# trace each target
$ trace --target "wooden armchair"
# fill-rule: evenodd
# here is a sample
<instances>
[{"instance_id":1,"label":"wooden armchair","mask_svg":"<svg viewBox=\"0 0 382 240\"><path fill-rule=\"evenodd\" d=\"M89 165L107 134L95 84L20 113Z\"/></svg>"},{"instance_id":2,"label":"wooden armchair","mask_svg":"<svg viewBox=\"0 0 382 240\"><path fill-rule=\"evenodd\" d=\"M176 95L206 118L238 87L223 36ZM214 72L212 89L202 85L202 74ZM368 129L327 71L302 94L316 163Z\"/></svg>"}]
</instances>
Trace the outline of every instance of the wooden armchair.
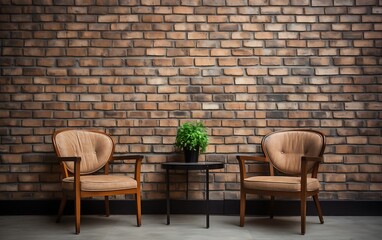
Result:
<instances>
[{"instance_id":1,"label":"wooden armchair","mask_svg":"<svg viewBox=\"0 0 382 240\"><path fill-rule=\"evenodd\" d=\"M75 203L75 228L76 234L80 233L80 205L81 198L102 196L105 200L105 214L109 217L109 196L123 194L135 194L137 217L137 225L141 226L141 205L140 178L141 164L143 157L139 155L129 156L113 156L114 150L114 141L110 136L102 132L85 130L68 129L57 131L53 134L53 143L55 152L61 164L63 176L62 183L63 196L60 204L57 222L59 222L69 196L74 197ZM135 178L122 175L109 175L109 162L113 160L135 160ZM103 173L94 174L103 168Z\"/></svg>"},{"instance_id":2,"label":"wooden armchair","mask_svg":"<svg viewBox=\"0 0 382 240\"><path fill-rule=\"evenodd\" d=\"M318 213L320 222L324 223L319 201L318 196L320 185L317 176L319 165L323 160L323 155L325 147L325 136L320 132L311 130L301 129L299 130L291 130L274 132L267 135L263 138L261 143L264 156L237 156L240 168L241 193L240 202L240 226L244 226L244 221L246 198L246 194L252 194L267 195L271 197L271 218L273 218L273 203L276 196L281 197L291 197L298 198L301 203L301 234L305 234L306 226L306 198L312 196L314 200ZM246 163L259 161L269 163L270 176L260 176L246 177ZM277 176L275 172L279 173Z\"/></svg>"}]
</instances>

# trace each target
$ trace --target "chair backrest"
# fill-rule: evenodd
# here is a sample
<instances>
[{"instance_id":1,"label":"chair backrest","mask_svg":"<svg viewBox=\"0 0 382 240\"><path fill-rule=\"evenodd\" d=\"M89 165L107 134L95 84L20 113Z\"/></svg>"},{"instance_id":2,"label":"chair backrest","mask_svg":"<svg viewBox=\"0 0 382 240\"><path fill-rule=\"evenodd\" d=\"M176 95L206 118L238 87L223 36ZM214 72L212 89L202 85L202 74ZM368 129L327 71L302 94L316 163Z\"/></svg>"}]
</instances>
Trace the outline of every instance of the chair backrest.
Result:
<instances>
[{"instance_id":1,"label":"chair backrest","mask_svg":"<svg viewBox=\"0 0 382 240\"><path fill-rule=\"evenodd\" d=\"M262 148L265 155L267 157L274 168L283 173L289 175L299 175L301 168L301 156L312 156L317 157L323 155L325 147L325 137L321 132L307 129L297 129L295 130L287 130L274 132L267 135L262 139ZM314 163L309 163L307 166L309 172L313 169Z\"/></svg>"},{"instance_id":2,"label":"chair backrest","mask_svg":"<svg viewBox=\"0 0 382 240\"><path fill-rule=\"evenodd\" d=\"M81 165L80 163L81 174L87 174L94 173L106 165L111 158L114 151L114 142L110 136L102 132L86 130L81 130L70 129L57 131L53 134L53 143L57 157L81 157ZM66 162L65 165L68 171L72 173L74 172L74 164L71 162Z\"/></svg>"}]
</instances>

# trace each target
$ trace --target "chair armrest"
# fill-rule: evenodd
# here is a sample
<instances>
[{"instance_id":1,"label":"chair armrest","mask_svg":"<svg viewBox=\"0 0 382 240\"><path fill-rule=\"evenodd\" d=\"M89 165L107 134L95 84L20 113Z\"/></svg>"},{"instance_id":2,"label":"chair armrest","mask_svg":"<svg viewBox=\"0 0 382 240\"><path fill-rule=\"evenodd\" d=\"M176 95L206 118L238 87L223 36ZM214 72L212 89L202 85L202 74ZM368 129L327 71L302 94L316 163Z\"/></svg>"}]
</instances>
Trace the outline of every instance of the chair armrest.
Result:
<instances>
[{"instance_id":1,"label":"chair armrest","mask_svg":"<svg viewBox=\"0 0 382 240\"><path fill-rule=\"evenodd\" d=\"M239 163L240 175L241 184L243 184L244 180L246 177L246 173L245 162L248 161L252 161L252 163L256 161L259 162L268 162L268 161L264 155L250 155L252 156L244 155L239 155L235 157L237 159Z\"/></svg>"},{"instance_id":2,"label":"chair armrest","mask_svg":"<svg viewBox=\"0 0 382 240\"><path fill-rule=\"evenodd\" d=\"M81 157L58 157L58 160L62 163L60 164L64 165L64 162L74 162L74 171L73 175L74 179L74 191L76 196L80 196L80 167ZM66 177L68 176L68 170L63 165L63 169Z\"/></svg>"},{"instance_id":3,"label":"chair armrest","mask_svg":"<svg viewBox=\"0 0 382 240\"><path fill-rule=\"evenodd\" d=\"M141 155L117 155L112 157L112 160L135 160L135 180L139 183L140 181L141 168L141 164L143 159L143 156ZM140 185L140 184L138 184L138 189Z\"/></svg>"},{"instance_id":4,"label":"chair armrest","mask_svg":"<svg viewBox=\"0 0 382 240\"><path fill-rule=\"evenodd\" d=\"M313 178L317 178L318 169L319 165L323 160L323 157L307 156L302 156L301 159L301 170L300 174L301 180L301 190L302 198L304 198L306 197L307 185L307 175L308 173L307 162L314 162L314 164L312 168L312 176Z\"/></svg>"},{"instance_id":5,"label":"chair armrest","mask_svg":"<svg viewBox=\"0 0 382 240\"><path fill-rule=\"evenodd\" d=\"M69 176L69 172L66 166L65 162L74 162L74 171L73 176L75 176L76 175L76 171L80 172L80 167L81 157L57 157L57 158L60 163L63 175L63 179L64 178ZM81 175L79 174L77 175L79 176Z\"/></svg>"},{"instance_id":6,"label":"chair armrest","mask_svg":"<svg viewBox=\"0 0 382 240\"><path fill-rule=\"evenodd\" d=\"M307 175L308 172L307 165L308 162L314 162L314 164L312 170L312 177L318 178L317 177L317 176L319 165L322 161L323 163L323 157L321 156L318 157L314 156L302 156L301 159L301 176L306 175Z\"/></svg>"}]
</instances>

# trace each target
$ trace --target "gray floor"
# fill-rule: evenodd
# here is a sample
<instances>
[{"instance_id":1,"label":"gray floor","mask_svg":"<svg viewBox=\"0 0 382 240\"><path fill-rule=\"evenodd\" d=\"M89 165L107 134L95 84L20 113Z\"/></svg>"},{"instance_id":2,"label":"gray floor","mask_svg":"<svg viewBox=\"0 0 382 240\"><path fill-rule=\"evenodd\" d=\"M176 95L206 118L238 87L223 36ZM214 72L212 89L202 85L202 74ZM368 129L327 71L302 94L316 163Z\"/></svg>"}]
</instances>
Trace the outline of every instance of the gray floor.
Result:
<instances>
[{"instance_id":1,"label":"gray floor","mask_svg":"<svg viewBox=\"0 0 382 240\"><path fill-rule=\"evenodd\" d=\"M81 235L74 235L74 216L63 216L61 222L57 224L54 216L27 216L0 216L0 240L19 240L24 238L30 240L36 239L40 240L51 239L56 240L67 239L104 239L110 240L119 239L130 240L179 239L185 240L192 239L201 239L205 240L214 239L225 240L238 239L242 240L257 239L323 239L327 240L338 239L382 239L382 217L372 217L326 216L324 225L319 224L318 216L307 216L307 232L305 236L300 235L300 226L299 217L276 217L272 220L266 217L247 217L243 228L238 226L239 216L223 216L213 215L210 219L210 229L205 229L205 215L171 215L171 225L166 225L166 215L142 215L142 227L136 227L135 215L113 215L108 218L102 216L92 215L82 216Z\"/></svg>"}]
</instances>

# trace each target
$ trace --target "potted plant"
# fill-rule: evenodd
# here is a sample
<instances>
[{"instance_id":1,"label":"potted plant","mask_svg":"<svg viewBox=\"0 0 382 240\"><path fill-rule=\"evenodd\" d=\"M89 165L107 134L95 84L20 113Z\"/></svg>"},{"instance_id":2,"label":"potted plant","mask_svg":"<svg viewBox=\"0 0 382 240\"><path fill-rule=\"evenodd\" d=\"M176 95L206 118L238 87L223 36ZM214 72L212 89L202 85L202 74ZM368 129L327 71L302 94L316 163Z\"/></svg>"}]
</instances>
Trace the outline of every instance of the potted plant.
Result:
<instances>
[{"instance_id":1,"label":"potted plant","mask_svg":"<svg viewBox=\"0 0 382 240\"><path fill-rule=\"evenodd\" d=\"M199 153L205 152L208 145L208 137L207 133L206 128L202 122L186 122L178 128L175 143L175 147L179 149L184 151L185 162L198 162Z\"/></svg>"}]
</instances>

